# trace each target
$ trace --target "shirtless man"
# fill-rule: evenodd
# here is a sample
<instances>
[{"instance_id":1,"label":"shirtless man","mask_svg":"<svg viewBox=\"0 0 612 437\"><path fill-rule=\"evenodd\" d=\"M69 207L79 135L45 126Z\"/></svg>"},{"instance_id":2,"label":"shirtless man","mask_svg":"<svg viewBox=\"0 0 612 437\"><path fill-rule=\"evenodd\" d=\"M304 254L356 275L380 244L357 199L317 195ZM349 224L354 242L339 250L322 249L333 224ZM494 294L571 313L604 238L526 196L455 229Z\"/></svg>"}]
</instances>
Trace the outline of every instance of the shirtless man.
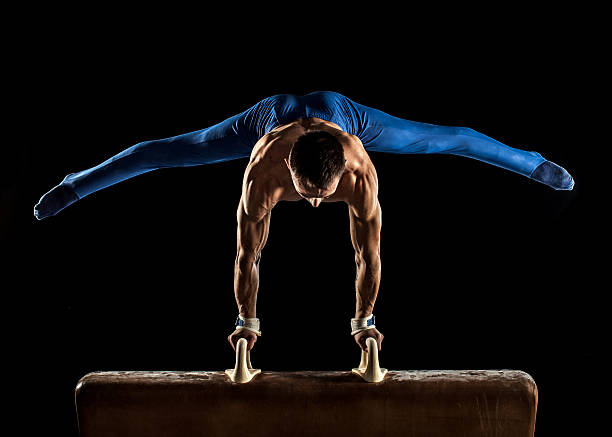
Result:
<instances>
[{"instance_id":1,"label":"shirtless man","mask_svg":"<svg viewBox=\"0 0 612 437\"><path fill-rule=\"evenodd\" d=\"M348 206L351 239L354 248L357 273L355 319L366 319L371 317L379 286L381 269L380 250L381 208L378 198L378 182L376 170L358 137L342 131L338 125L319 118L304 118L276 128L261 138L255 145L243 178L242 194L237 211L238 230L237 235L237 255L235 263L234 288L240 315L245 318L255 318L260 256L268 235L271 211L279 201L295 201L306 199L315 209L322 202L345 202ZM341 151L334 156L335 161L326 167L323 161L314 169L329 170L327 182L318 187L304 175L299 173L302 154L291 153L294 144L302 149L323 144L333 151L336 145ZM239 338L246 338L248 342L247 350L251 350L257 339L257 332L239 327L227 338L234 348ZM353 337L360 347L366 351L366 338L373 337L377 342L380 351L384 335L373 327L359 332ZM315 160L326 156L322 153L311 157ZM295 143L299 137L303 141Z\"/></svg>"},{"instance_id":2,"label":"shirtless man","mask_svg":"<svg viewBox=\"0 0 612 437\"><path fill-rule=\"evenodd\" d=\"M377 173L368 156L369 151L402 154L454 154L479 160L520 174L559 190L571 190L575 182L566 170L542 157L539 153L510 147L470 128L435 125L405 120L355 102L338 93L323 91L300 96L282 94L263 99L252 107L211 127L170 138L142 142L131 147L92 168L66 176L62 182L44 195L34 209L34 214L39 220L52 216L78 200L101 189L143 173L161 168L199 165L250 157L244 176L242 193L237 212L237 256L235 262L234 289L239 311L235 331L227 338L234 349L239 338L246 337L250 351L260 333L256 312L259 260L268 235L271 209L280 201L306 200L315 208L322 202L344 201L348 205L351 238L356 254L357 273L355 318L351 319L351 333L360 347L366 351L366 339L373 336L380 350L383 337L374 324L373 309L380 281L380 245L381 209L377 196L378 192Z\"/></svg>"}]
</instances>

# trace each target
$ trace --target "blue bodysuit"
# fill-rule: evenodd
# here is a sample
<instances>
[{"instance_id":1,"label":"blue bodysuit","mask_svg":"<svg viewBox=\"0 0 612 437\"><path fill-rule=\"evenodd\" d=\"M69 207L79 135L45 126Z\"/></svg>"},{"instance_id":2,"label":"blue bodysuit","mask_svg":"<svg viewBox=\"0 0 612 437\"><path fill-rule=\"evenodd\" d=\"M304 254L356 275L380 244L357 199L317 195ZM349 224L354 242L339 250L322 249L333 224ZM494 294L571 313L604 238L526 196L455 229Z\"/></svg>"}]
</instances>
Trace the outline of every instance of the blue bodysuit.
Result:
<instances>
[{"instance_id":1,"label":"blue bodysuit","mask_svg":"<svg viewBox=\"0 0 612 437\"><path fill-rule=\"evenodd\" d=\"M262 100L248 109L213 126L200 130L164 139L140 142L92 168L68 175L60 184L43 196L35 208L35 216L40 219L53 215L70 204L92 193L137 175L161 168L203 165L249 157L256 142L264 135L278 126L289 123L301 118L315 117L335 123L344 131L358 137L367 151L403 154L454 154L476 159L524 175L557 189L571 190L574 183L572 177L562 168L542 157L539 153L512 148L470 128L442 126L405 120L355 102L339 93L325 91L299 96L288 94L275 95Z\"/></svg>"}]
</instances>

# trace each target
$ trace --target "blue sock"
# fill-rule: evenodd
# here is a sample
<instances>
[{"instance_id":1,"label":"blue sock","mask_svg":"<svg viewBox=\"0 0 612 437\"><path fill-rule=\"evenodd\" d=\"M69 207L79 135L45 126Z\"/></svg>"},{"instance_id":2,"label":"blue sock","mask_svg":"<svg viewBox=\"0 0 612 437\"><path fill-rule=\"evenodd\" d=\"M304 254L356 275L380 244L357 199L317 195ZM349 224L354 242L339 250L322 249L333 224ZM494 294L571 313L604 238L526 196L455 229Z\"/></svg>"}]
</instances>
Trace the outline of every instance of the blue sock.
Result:
<instances>
[{"instance_id":1,"label":"blue sock","mask_svg":"<svg viewBox=\"0 0 612 437\"><path fill-rule=\"evenodd\" d=\"M64 185L58 185L41 197L38 204L34 208L34 215L39 220L55 215L59 212L79 199L77 195L68 187Z\"/></svg>"},{"instance_id":2,"label":"blue sock","mask_svg":"<svg viewBox=\"0 0 612 437\"><path fill-rule=\"evenodd\" d=\"M532 173L531 178L537 181L548 185L557 190L572 190L574 185L574 181L570 174L565 169L550 161L545 161L536 168Z\"/></svg>"}]
</instances>

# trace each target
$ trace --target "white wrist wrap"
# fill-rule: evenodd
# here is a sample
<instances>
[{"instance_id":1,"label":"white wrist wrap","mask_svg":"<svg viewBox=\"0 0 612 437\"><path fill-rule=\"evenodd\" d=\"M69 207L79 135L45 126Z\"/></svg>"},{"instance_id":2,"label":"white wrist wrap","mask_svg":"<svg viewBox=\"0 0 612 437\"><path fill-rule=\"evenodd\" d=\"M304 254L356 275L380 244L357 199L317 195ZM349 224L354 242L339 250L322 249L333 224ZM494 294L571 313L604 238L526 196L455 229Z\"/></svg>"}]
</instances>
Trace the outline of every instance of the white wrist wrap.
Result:
<instances>
[{"instance_id":1,"label":"white wrist wrap","mask_svg":"<svg viewBox=\"0 0 612 437\"><path fill-rule=\"evenodd\" d=\"M373 313L371 316L364 318L351 318L351 331L352 329L351 335L354 335L362 331L375 328L375 323L374 325L375 319Z\"/></svg>"},{"instance_id":2,"label":"white wrist wrap","mask_svg":"<svg viewBox=\"0 0 612 437\"><path fill-rule=\"evenodd\" d=\"M238 314L236 321L236 330L247 330L251 331L255 333L259 336L261 336L260 326L260 322L258 318L245 318Z\"/></svg>"}]
</instances>

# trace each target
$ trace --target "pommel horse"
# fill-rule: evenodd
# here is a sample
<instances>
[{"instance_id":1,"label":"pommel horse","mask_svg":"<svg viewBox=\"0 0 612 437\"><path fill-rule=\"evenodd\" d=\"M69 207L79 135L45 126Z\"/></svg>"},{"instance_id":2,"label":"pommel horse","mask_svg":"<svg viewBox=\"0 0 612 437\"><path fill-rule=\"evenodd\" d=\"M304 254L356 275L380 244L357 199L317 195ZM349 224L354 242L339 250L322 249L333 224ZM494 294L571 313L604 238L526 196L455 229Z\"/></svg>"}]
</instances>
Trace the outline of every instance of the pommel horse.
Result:
<instances>
[{"instance_id":1,"label":"pommel horse","mask_svg":"<svg viewBox=\"0 0 612 437\"><path fill-rule=\"evenodd\" d=\"M527 373L516 370L461 370L389 371L380 367L376 341L367 339L367 352L361 351L360 365L350 371L305 371L293 372L263 371L252 367L245 338L237 342L235 368L222 371L154 371L92 372L81 378L75 392L78 423L81 437L127 436L132 437L194 437L240 435L247 434L251 437L286 435L293 437L311 436L454 437L534 437L538 392L535 382Z\"/></svg>"}]
</instances>

